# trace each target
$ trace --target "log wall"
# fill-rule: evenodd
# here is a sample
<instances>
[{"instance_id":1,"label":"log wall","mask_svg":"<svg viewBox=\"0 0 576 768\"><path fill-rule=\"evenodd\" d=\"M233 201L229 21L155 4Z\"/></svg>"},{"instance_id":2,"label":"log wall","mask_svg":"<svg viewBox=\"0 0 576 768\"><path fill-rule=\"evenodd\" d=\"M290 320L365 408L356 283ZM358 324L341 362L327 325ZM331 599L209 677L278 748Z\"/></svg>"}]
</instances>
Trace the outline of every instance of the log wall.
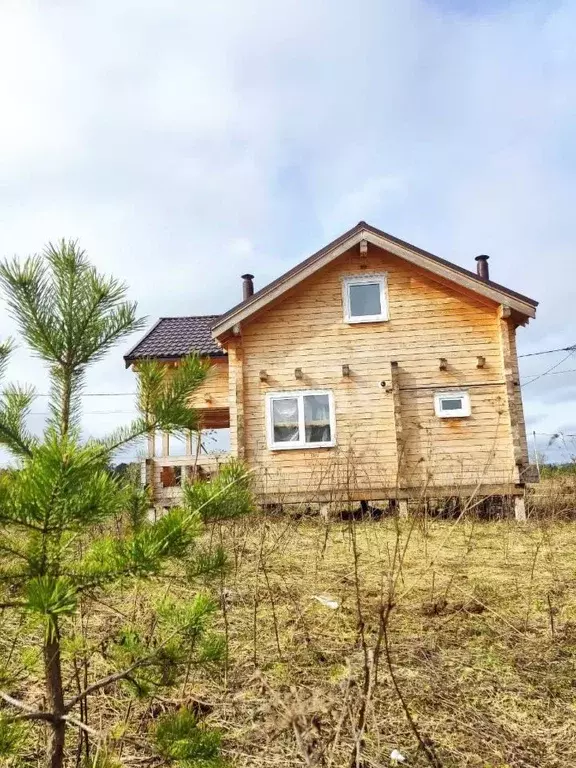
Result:
<instances>
[{"instance_id":1,"label":"log wall","mask_svg":"<svg viewBox=\"0 0 576 768\"><path fill-rule=\"evenodd\" d=\"M352 250L291 291L282 299L242 325L241 334L229 347L232 447L256 469L260 493L274 501L303 499L382 498L395 489L458 489L480 485L506 488L519 480L515 460L527 461L520 391L510 389L511 364L517 366L513 322L507 319L504 333L500 306L448 284L372 245L366 255ZM309 389L332 389L335 398L337 447L321 449L269 450L266 443L265 394L269 391ZM387 322L348 324L343 321L342 277L384 271L388 278L389 318ZM434 414L434 391L465 388L471 396L472 415L467 418L440 419ZM349 365L350 376L342 376L342 365ZM296 379L295 368L301 368L303 379ZM242 404L231 404L240 392Z\"/></svg>"}]
</instances>

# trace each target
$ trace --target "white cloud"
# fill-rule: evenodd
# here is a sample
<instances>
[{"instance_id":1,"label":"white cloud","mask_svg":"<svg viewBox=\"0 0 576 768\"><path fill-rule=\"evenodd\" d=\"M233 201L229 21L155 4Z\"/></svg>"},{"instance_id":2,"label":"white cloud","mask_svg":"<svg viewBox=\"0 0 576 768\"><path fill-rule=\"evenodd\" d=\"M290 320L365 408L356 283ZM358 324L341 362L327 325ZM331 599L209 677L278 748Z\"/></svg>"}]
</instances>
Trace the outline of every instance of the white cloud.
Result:
<instances>
[{"instance_id":1,"label":"white cloud","mask_svg":"<svg viewBox=\"0 0 576 768\"><path fill-rule=\"evenodd\" d=\"M311 0L307 2L140 0L39 3L15 0L0 7L0 104L0 226L4 254L38 251L49 238L75 235L100 267L127 280L144 313L151 315L221 312L240 298L240 273L254 271L258 287L361 219L469 267L478 252L490 252L493 277L542 301L539 319L519 335L523 349L574 343L568 312L573 260L574 141L575 53L571 35L576 16L572 2L457 4L441 0L362 0L355 5L339 0ZM528 413L549 415L541 431L552 431L557 420L576 422L574 402L562 402L561 413L542 399L568 392L558 377L525 397ZM119 351L91 374L92 389L129 387ZM19 355L11 374L39 379L38 368ZM527 373L545 369L542 358L532 358ZM100 429L99 415L86 417L87 428Z\"/></svg>"}]
</instances>

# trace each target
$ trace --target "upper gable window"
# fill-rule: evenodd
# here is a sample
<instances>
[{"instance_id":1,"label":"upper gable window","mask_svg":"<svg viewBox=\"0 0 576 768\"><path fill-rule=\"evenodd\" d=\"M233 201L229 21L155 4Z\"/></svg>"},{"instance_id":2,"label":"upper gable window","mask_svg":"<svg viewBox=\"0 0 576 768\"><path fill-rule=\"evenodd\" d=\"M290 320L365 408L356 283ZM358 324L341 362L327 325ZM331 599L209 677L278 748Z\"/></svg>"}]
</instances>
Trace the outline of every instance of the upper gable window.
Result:
<instances>
[{"instance_id":1,"label":"upper gable window","mask_svg":"<svg viewBox=\"0 0 576 768\"><path fill-rule=\"evenodd\" d=\"M345 277L343 281L343 292L344 318L347 323L376 322L388 320L387 283L385 274L368 274Z\"/></svg>"}]
</instances>

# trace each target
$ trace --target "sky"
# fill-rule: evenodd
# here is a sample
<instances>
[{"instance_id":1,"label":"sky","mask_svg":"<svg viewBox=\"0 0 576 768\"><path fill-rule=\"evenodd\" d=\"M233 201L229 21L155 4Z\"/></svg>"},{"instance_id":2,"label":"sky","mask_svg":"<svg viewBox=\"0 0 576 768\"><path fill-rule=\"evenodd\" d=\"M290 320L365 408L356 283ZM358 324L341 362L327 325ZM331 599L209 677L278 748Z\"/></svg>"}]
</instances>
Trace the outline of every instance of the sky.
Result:
<instances>
[{"instance_id":1,"label":"sky","mask_svg":"<svg viewBox=\"0 0 576 768\"><path fill-rule=\"evenodd\" d=\"M83 0L1 0L0 13L0 257L40 252L48 240L77 237L97 267L125 280L151 324L158 316L222 313L241 298L240 273L253 272L257 289L361 220L473 270L475 254L490 254L491 278L540 301L537 319L518 331L519 354L576 345L574 314L574 207L576 195L576 3L555 0L333 0ZM576 433L576 371L576 354L561 353L521 358L527 428L540 450L559 462L576 452L575 440L550 437ZM133 392L134 382L121 357L137 339L129 340L89 372L86 392ZM132 417L131 397L86 397L85 434L101 435ZM46 374L25 348L19 348L8 371L8 379L30 382L46 393ZM40 430L47 400L39 397L30 422ZM1 302L0 336L16 332ZM556 364L554 372L527 383Z\"/></svg>"}]
</instances>

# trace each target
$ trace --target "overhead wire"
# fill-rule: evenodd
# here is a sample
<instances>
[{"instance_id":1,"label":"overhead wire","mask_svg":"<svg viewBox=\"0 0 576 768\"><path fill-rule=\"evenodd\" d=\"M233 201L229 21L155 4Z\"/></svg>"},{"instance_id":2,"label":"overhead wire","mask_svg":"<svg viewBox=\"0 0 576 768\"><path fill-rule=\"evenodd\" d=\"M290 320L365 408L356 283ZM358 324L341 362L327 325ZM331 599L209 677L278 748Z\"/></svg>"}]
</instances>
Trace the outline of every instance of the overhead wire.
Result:
<instances>
[{"instance_id":1,"label":"overhead wire","mask_svg":"<svg viewBox=\"0 0 576 768\"><path fill-rule=\"evenodd\" d=\"M537 375L525 382L522 386L524 387L538 380L547 375L549 375L576 352L576 348L572 348L566 356L545 371Z\"/></svg>"},{"instance_id":2,"label":"overhead wire","mask_svg":"<svg viewBox=\"0 0 576 768\"><path fill-rule=\"evenodd\" d=\"M524 382L521 386L524 387L548 375L557 375L576 372L576 369L569 369L561 371L554 370L572 356L576 351L576 344L567 347L544 350L518 355L518 358L523 358L555 353L560 352L568 352L568 354L555 364L543 372ZM137 392L84 392L80 394L80 397L132 397L136 396ZM84 415L121 414L128 415L134 411L118 410L100 410L98 411L85 411ZM39 398L50 397L50 393L37 393L33 396ZM47 415L49 412L31 412L31 415Z\"/></svg>"},{"instance_id":3,"label":"overhead wire","mask_svg":"<svg viewBox=\"0 0 576 768\"><path fill-rule=\"evenodd\" d=\"M559 352L565 351L564 352L576 350L576 344L562 348L551 349L547 350L543 350L530 353L526 353L518 356L518 358L523 358L528 357L537 356Z\"/></svg>"}]
</instances>

